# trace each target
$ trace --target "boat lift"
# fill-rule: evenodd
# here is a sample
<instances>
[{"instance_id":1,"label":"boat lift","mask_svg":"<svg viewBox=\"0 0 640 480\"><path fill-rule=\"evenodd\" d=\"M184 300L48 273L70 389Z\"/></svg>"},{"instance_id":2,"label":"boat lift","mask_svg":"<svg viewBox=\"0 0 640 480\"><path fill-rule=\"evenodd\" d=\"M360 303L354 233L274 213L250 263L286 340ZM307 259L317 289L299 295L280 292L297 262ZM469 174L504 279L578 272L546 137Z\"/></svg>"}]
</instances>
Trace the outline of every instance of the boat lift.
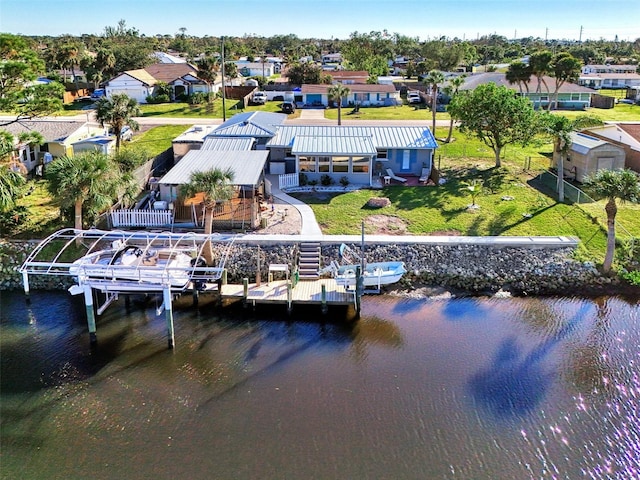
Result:
<instances>
[{"instance_id":1,"label":"boat lift","mask_svg":"<svg viewBox=\"0 0 640 480\"><path fill-rule=\"evenodd\" d=\"M29 302L29 275L69 276L76 279L77 284L69 288L71 295L84 294L91 343L97 340L93 299L93 289L99 290L105 294L105 301L95 311L99 316L117 299L119 294L144 293L163 293L163 302L158 314L164 310L167 323L169 349L174 347L174 334L172 304L173 295L184 293L187 289L192 288L195 302L200 286L208 284L218 284L218 289L225 273L225 264L237 235L229 234L204 234L137 231L106 231L92 228L88 230L64 229L54 233L38 244L18 270L22 274L25 296ZM130 266L100 265L80 262L83 258L104 250L126 245L138 247L143 253L158 249L174 253L181 252L189 255L193 260L189 267L162 266L157 268L143 265ZM217 258L216 265L210 266L197 261L204 257L203 251L209 241L213 245ZM189 280L177 284L170 281L178 274ZM122 276L126 270L126 279Z\"/></svg>"}]
</instances>

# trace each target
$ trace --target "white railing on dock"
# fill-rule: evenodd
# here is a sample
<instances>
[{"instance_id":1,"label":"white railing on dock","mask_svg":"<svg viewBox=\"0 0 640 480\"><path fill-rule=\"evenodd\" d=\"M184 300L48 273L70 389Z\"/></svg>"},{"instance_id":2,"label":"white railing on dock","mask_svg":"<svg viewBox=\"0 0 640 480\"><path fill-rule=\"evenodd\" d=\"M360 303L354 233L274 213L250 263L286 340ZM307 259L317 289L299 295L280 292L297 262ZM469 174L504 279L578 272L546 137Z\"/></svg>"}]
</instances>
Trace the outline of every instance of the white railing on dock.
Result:
<instances>
[{"instance_id":1,"label":"white railing on dock","mask_svg":"<svg viewBox=\"0 0 640 480\"><path fill-rule=\"evenodd\" d=\"M299 186L299 175L296 173L292 173L290 174L282 174L278 176L279 182L279 189L294 187Z\"/></svg>"},{"instance_id":2,"label":"white railing on dock","mask_svg":"<svg viewBox=\"0 0 640 480\"><path fill-rule=\"evenodd\" d=\"M112 227L159 227L168 226L173 223L173 212L170 210L149 210L127 209L122 209L111 212L111 223Z\"/></svg>"}]
</instances>

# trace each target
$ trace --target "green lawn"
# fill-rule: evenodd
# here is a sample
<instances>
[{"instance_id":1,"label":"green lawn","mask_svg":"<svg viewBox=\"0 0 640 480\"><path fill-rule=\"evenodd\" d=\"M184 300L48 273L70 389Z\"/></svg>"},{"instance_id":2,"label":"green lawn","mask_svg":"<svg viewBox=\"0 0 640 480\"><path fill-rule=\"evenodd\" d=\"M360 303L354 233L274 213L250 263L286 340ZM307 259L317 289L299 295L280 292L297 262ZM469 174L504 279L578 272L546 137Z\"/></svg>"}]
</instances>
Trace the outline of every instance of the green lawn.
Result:
<instances>
[{"instance_id":1,"label":"green lawn","mask_svg":"<svg viewBox=\"0 0 640 480\"><path fill-rule=\"evenodd\" d=\"M145 148L150 158L158 155L172 146L172 140L190 128L192 125L164 125L154 127L143 133L134 135L133 140L128 144L125 143L123 148L136 147L140 146Z\"/></svg>"},{"instance_id":2,"label":"green lawn","mask_svg":"<svg viewBox=\"0 0 640 480\"><path fill-rule=\"evenodd\" d=\"M603 121L640 121L640 106L636 105L620 104L616 104L613 109L607 109L589 108L585 111L554 111L555 114L560 114L572 119L579 115L583 115L586 114L598 117Z\"/></svg>"},{"instance_id":3,"label":"green lawn","mask_svg":"<svg viewBox=\"0 0 640 480\"><path fill-rule=\"evenodd\" d=\"M144 117L150 117L154 116L163 117L186 118L192 117L197 118L222 118L222 99L216 99L212 108L205 105L197 106L192 106L186 103L148 104L141 105L141 109ZM280 112L280 106L282 102L270 101L261 106L248 106L242 110L240 101L227 99L225 102L226 112L226 117L229 118L235 114L247 111L257 111Z\"/></svg>"},{"instance_id":4,"label":"green lawn","mask_svg":"<svg viewBox=\"0 0 640 480\"><path fill-rule=\"evenodd\" d=\"M352 114L353 108L349 107L342 108L342 119L349 120L353 119L372 120L417 120L432 121L431 111L423 105L417 106L402 105L400 106L378 107L360 107L359 112ZM325 118L333 120L337 120L338 116L338 112L337 108L325 109ZM435 117L439 120L447 120L451 117L445 112L437 112Z\"/></svg>"}]
</instances>

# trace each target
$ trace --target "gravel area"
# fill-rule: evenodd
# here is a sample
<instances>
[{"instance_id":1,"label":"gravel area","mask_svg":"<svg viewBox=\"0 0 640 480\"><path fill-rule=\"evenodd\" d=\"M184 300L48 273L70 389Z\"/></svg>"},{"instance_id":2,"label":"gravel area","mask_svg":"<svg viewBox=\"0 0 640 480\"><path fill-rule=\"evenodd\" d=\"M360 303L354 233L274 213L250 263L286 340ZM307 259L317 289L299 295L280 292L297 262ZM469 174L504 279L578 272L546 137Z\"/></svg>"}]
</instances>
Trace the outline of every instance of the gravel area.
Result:
<instances>
[{"instance_id":1,"label":"gravel area","mask_svg":"<svg viewBox=\"0 0 640 480\"><path fill-rule=\"evenodd\" d=\"M292 235L299 234L302 229L302 219L300 214L295 207L283 201L278 198L274 198L272 210L270 203L268 209L262 213L262 218L267 220L267 227L256 230L254 234L287 234Z\"/></svg>"}]
</instances>

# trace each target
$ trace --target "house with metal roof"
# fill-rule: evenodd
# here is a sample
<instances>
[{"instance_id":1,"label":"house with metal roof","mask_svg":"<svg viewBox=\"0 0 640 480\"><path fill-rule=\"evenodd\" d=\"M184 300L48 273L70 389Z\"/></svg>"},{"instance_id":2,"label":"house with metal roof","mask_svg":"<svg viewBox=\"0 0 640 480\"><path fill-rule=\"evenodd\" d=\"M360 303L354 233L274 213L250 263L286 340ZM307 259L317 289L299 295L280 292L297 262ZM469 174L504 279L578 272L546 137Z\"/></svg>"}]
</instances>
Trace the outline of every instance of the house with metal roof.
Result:
<instances>
[{"instance_id":1,"label":"house with metal roof","mask_svg":"<svg viewBox=\"0 0 640 480\"><path fill-rule=\"evenodd\" d=\"M589 128L582 131L591 136L599 138L603 140L619 146L625 150L625 167L640 173L640 123L613 123Z\"/></svg>"},{"instance_id":2,"label":"house with metal roof","mask_svg":"<svg viewBox=\"0 0 640 480\"><path fill-rule=\"evenodd\" d=\"M255 150L263 150L268 141L270 140L287 117L285 114L257 111L253 112L244 112L235 115L216 128L205 137L207 138L216 137L251 138L255 139Z\"/></svg>"},{"instance_id":3,"label":"house with metal roof","mask_svg":"<svg viewBox=\"0 0 640 480\"><path fill-rule=\"evenodd\" d=\"M189 183L194 172L202 172L218 169L222 171L230 170L234 173L232 183L235 187L235 194L231 201L218 205L214 213L214 228L236 228L240 225L244 228L257 228L260 223L259 200L264 197L264 171L268 155L268 151L244 150L227 151L211 150L191 150L157 183L159 190L159 201L165 202L173 208L176 221L192 223L198 226L202 225L204 210L203 198L201 194L191 199L184 199L181 194L181 186Z\"/></svg>"},{"instance_id":4,"label":"house with metal roof","mask_svg":"<svg viewBox=\"0 0 640 480\"><path fill-rule=\"evenodd\" d=\"M593 174L599 170L620 170L625 168L625 152L623 148L601 139L584 133L573 132L571 135L571 146L569 151L563 164L565 177L575 180L583 183L587 176ZM556 169L558 166L560 152L554 152L553 159Z\"/></svg>"},{"instance_id":5,"label":"house with metal roof","mask_svg":"<svg viewBox=\"0 0 640 480\"><path fill-rule=\"evenodd\" d=\"M270 151L269 169L271 174L297 174L304 173L308 180L320 183L326 174L335 183L339 183L344 177L350 184L365 185L375 185L380 183L380 176L386 176L386 170L390 169L397 175L420 176L424 175L423 169L432 170L434 154L437 144L429 128L416 126L323 126L281 125L266 146Z\"/></svg>"}]
</instances>

